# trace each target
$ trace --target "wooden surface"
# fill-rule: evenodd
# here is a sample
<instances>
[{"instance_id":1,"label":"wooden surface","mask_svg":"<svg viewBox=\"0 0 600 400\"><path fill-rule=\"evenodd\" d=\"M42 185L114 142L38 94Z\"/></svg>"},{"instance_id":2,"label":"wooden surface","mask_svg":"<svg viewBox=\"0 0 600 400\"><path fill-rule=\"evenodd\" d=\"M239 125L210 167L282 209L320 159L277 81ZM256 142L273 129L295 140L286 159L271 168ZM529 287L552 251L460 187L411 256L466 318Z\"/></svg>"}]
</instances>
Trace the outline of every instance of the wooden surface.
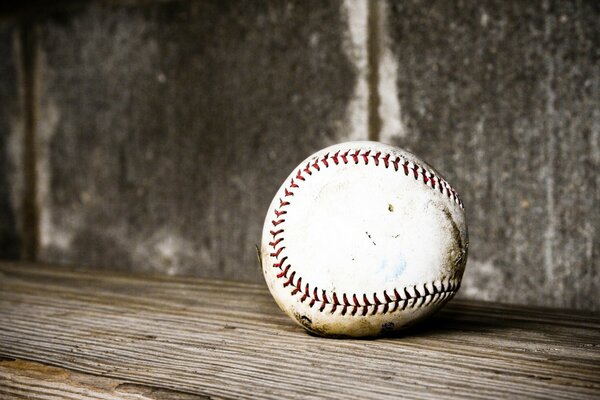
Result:
<instances>
[{"instance_id":1,"label":"wooden surface","mask_svg":"<svg viewBox=\"0 0 600 400\"><path fill-rule=\"evenodd\" d=\"M154 400L171 399L180 400L205 399L205 396L185 393L167 389L129 383L117 379L77 372L33 362L20 360L1 360L0 365L0 398L17 399L106 399L139 400Z\"/></svg>"},{"instance_id":2,"label":"wooden surface","mask_svg":"<svg viewBox=\"0 0 600 400\"><path fill-rule=\"evenodd\" d=\"M93 273L19 264L0 264L0 398L92 398L117 399L274 398L549 398L600 398L600 314L509 306L455 300L426 324L401 336L377 340L331 340L308 335L278 310L264 285L194 279L157 277L130 277L122 275Z\"/></svg>"}]
</instances>

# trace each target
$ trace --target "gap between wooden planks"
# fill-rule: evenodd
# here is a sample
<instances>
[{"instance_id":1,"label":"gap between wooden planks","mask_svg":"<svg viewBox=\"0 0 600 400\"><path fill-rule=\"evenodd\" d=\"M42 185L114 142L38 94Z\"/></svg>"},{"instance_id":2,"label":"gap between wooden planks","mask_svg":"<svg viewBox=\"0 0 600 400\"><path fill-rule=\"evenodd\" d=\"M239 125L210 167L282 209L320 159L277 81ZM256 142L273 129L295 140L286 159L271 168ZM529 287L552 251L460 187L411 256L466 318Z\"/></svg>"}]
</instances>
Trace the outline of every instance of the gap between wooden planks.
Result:
<instances>
[{"instance_id":1,"label":"gap between wooden planks","mask_svg":"<svg viewBox=\"0 0 600 400\"><path fill-rule=\"evenodd\" d=\"M38 380L47 384L31 385L38 394L59 390L50 378L42 379L44 369L33 364L9 364L28 360L73 372L75 385L86 375L95 376L86 382L99 380L103 398L128 398L114 388L140 389L145 398L175 398L181 396L220 398L500 398L600 398L600 318L599 314L455 300L425 324L401 336L377 340L333 340L310 336L279 311L264 285L190 278L138 277L107 273L76 272L68 269L28 264L0 263L0 356L8 359L0 364L0 396L6 392L9 383Z\"/></svg>"}]
</instances>

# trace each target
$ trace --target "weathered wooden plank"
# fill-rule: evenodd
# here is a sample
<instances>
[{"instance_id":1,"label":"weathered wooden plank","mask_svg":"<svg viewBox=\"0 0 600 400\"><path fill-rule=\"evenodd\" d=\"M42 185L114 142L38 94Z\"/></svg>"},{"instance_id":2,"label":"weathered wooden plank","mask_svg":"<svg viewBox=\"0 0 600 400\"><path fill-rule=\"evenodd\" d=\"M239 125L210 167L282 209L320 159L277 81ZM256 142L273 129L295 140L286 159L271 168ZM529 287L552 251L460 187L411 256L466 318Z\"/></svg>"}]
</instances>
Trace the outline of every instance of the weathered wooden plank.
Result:
<instances>
[{"instance_id":1,"label":"weathered wooden plank","mask_svg":"<svg viewBox=\"0 0 600 400\"><path fill-rule=\"evenodd\" d=\"M116 400L159 400L163 399L186 400L196 400L205 399L206 397L164 389L129 383L120 380L75 372L34 362L19 360L1 360L0 365L0 399L39 399L44 400L61 399Z\"/></svg>"},{"instance_id":2,"label":"weathered wooden plank","mask_svg":"<svg viewBox=\"0 0 600 400\"><path fill-rule=\"evenodd\" d=\"M0 264L0 355L37 361L77 371L159 388L218 398L398 398L487 398L491 397L520 398L592 398L600 396L600 315L592 313L510 306L478 302L454 301L428 323L401 336L377 340L331 340L308 335L280 312L262 285L247 283L164 277L139 277L79 272L14 264Z\"/></svg>"}]
</instances>

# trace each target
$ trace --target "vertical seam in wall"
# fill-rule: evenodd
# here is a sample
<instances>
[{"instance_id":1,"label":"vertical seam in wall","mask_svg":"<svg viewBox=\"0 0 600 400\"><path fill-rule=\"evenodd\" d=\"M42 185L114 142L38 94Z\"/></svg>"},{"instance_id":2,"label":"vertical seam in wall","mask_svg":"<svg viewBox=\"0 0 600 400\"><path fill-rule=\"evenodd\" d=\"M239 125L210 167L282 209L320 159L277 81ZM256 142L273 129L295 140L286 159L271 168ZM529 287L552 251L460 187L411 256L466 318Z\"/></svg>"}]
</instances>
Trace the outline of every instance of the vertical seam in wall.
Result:
<instances>
[{"instance_id":1,"label":"vertical seam in wall","mask_svg":"<svg viewBox=\"0 0 600 400\"><path fill-rule=\"evenodd\" d=\"M23 88L24 136L23 150L24 186L22 203L23 221L23 236L21 254L21 258L28 261L36 261L39 241L39 213L37 201L36 141L35 129L36 125L36 108L35 104L36 88L36 52L37 48L35 26L31 18L24 18L20 25L21 66L23 79L22 84Z\"/></svg>"},{"instance_id":2,"label":"vertical seam in wall","mask_svg":"<svg viewBox=\"0 0 600 400\"><path fill-rule=\"evenodd\" d=\"M378 89L379 85L379 67L381 46L380 13L380 7L379 0L368 0L368 44L368 86L369 90L368 105L368 136L369 140L379 140L382 124L381 117L379 113L380 98Z\"/></svg>"}]
</instances>

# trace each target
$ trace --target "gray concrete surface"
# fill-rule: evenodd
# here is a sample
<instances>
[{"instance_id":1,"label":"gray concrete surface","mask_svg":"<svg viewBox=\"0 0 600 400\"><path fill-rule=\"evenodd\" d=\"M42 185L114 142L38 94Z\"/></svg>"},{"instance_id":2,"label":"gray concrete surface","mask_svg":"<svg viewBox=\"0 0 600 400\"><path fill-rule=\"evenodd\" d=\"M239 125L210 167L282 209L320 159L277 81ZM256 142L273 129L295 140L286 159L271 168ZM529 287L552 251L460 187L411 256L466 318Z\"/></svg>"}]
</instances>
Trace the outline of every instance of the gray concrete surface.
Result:
<instances>
[{"instance_id":1,"label":"gray concrete surface","mask_svg":"<svg viewBox=\"0 0 600 400\"><path fill-rule=\"evenodd\" d=\"M39 24L39 117L38 121L40 188L40 258L47 262L74 263L98 267L120 265L123 269L253 280L261 280L254 247L259 241L265 212L275 191L294 165L318 148L348 138L347 110L358 74L343 48L347 29L346 17L339 2L178 2L107 6L91 5L78 11L53 15Z\"/></svg>"},{"instance_id":2,"label":"gray concrete surface","mask_svg":"<svg viewBox=\"0 0 600 400\"><path fill-rule=\"evenodd\" d=\"M600 186L599 7L595 1L509 2L346 1L342 2L197 2L181 1L66 2L68 6L46 7L33 23L35 66L29 71L34 93L37 217L37 260L102 268L118 266L124 271L144 271L262 281L252 245L257 244L268 203L289 169L311 152L334 142L372 137L410 149L438 168L461 194L467 210L472 244L461 296L505 302L599 310ZM0 122L0 239L3 244L0 257L17 257L23 239L19 226L24 178L21 174L22 111L13 93L19 94L23 61L14 50L15 25L0 30Z\"/></svg>"},{"instance_id":3,"label":"gray concrete surface","mask_svg":"<svg viewBox=\"0 0 600 400\"><path fill-rule=\"evenodd\" d=\"M399 129L387 133L382 139L412 149L441 170L463 196L468 216L471 241L469 260L462 293L466 297L540 305L600 309L600 212L600 103L599 2L441 2L409 1L390 4L387 10L389 42L396 69L395 94L401 112Z\"/></svg>"},{"instance_id":4,"label":"gray concrete surface","mask_svg":"<svg viewBox=\"0 0 600 400\"><path fill-rule=\"evenodd\" d=\"M24 125L22 104L18 81L19 61L18 45L19 41L19 30L14 24L0 22L0 259L17 259L21 256L22 244L22 221L20 217L22 208L22 185L23 181L21 159Z\"/></svg>"}]
</instances>

